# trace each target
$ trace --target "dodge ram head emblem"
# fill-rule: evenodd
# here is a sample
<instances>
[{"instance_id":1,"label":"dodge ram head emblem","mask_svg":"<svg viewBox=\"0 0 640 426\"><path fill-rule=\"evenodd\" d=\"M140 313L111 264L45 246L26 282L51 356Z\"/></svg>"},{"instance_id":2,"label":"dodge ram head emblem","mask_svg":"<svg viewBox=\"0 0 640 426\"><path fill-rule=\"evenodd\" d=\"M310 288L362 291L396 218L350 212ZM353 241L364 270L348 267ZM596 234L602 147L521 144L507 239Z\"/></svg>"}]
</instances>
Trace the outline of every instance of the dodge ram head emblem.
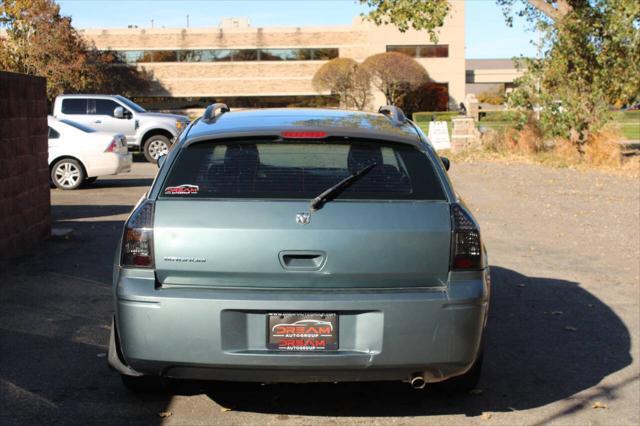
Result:
<instances>
[{"instance_id":1,"label":"dodge ram head emblem","mask_svg":"<svg viewBox=\"0 0 640 426\"><path fill-rule=\"evenodd\" d=\"M296 214L296 223L298 224L305 225L309 223L310 221L310 213L300 213Z\"/></svg>"}]
</instances>

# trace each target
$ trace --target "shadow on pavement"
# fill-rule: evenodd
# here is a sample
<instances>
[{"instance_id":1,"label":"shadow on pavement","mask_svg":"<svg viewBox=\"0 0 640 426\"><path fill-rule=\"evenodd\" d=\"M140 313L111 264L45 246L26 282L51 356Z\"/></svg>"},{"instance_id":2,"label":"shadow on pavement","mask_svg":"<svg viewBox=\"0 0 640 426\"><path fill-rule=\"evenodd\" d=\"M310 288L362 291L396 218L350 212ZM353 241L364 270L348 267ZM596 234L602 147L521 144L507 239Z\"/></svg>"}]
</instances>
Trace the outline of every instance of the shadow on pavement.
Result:
<instances>
[{"instance_id":1,"label":"shadow on pavement","mask_svg":"<svg viewBox=\"0 0 640 426\"><path fill-rule=\"evenodd\" d=\"M219 405L243 412L322 416L407 416L449 414L477 415L487 411L519 411L546 405L588 389L594 398L604 394L610 399L615 397L617 388L596 386L606 377L631 364L629 331L618 316L605 304L575 282L539 277L528 277L500 266L492 269L492 304L486 338L484 373L480 384L481 394L456 396L414 391L403 383L362 383L291 385L267 385L212 382L186 382L178 384L167 393L143 396L130 395L121 385L116 374L108 371L105 357L112 311L111 272L113 257L123 224L122 220L64 222L69 219L97 217L127 212L131 206L83 206L57 206L53 209L56 226L73 226L74 232L69 240L52 240L45 243L35 253L14 261L7 270L0 270L0 341L2 345L0 368L0 423L36 423L57 422L85 424L96 420L159 423L158 413L169 409L174 396L204 394Z\"/></svg>"},{"instance_id":2,"label":"shadow on pavement","mask_svg":"<svg viewBox=\"0 0 640 426\"><path fill-rule=\"evenodd\" d=\"M72 193L82 193L83 191L108 188L137 187L148 187L153 183L153 178L127 178L99 177L94 183L85 183L77 189L67 192ZM66 192L65 190L53 188L51 189L55 191Z\"/></svg>"},{"instance_id":3,"label":"shadow on pavement","mask_svg":"<svg viewBox=\"0 0 640 426\"><path fill-rule=\"evenodd\" d=\"M51 211L53 222L75 219L92 218L125 214L129 214L134 206L128 205L92 205L60 205L52 206ZM62 223L56 223L55 226L62 226Z\"/></svg>"},{"instance_id":4,"label":"shadow on pavement","mask_svg":"<svg viewBox=\"0 0 640 426\"><path fill-rule=\"evenodd\" d=\"M147 159L146 158L142 152L133 152L132 154L132 158L134 163L148 163Z\"/></svg>"},{"instance_id":5,"label":"shadow on pavement","mask_svg":"<svg viewBox=\"0 0 640 426\"><path fill-rule=\"evenodd\" d=\"M483 376L479 388L483 392L478 395L446 395L435 392L415 392L403 383L362 383L293 385L287 384L261 386L256 384L189 382L176 385L174 392L178 394L205 393L218 404L239 411L298 415L337 416L406 416L452 414L478 415L486 411L516 411L538 407L566 398L598 384L601 380L631 364L629 332L619 317L605 304L574 282L547 278L527 277L509 269L492 267L493 290L491 311L486 337L486 350ZM602 390L610 399L615 393L615 389Z\"/></svg>"},{"instance_id":6,"label":"shadow on pavement","mask_svg":"<svg viewBox=\"0 0 640 426\"><path fill-rule=\"evenodd\" d=\"M113 188L128 187L148 187L153 183L153 178L121 178L116 179L112 178L99 178L93 183L82 186L80 190L87 189Z\"/></svg>"},{"instance_id":7,"label":"shadow on pavement","mask_svg":"<svg viewBox=\"0 0 640 426\"><path fill-rule=\"evenodd\" d=\"M167 394L133 395L125 390L116 374L108 369L106 357L113 306L111 279L114 252L124 224L122 220L75 222L65 222L64 219L109 215L111 207L124 210L125 206L54 206L55 226L74 228L69 239L46 241L28 255L15 258L4 268L0 264L0 281L2 288L0 295L0 424L128 424L132 423L155 424L160 422L158 415L171 401L172 396ZM127 212L133 206L126 206Z\"/></svg>"}]
</instances>

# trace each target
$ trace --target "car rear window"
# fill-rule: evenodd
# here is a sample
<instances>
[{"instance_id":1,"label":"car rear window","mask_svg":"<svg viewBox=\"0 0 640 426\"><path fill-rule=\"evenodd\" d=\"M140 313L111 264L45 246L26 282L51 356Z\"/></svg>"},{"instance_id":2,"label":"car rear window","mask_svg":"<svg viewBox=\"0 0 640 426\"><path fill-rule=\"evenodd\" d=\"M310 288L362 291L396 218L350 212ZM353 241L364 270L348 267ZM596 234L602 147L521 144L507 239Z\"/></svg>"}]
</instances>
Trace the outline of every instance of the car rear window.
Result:
<instances>
[{"instance_id":1,"label":"car rear window","mask_svg":"<svg viewBox=\"0 0 640 426\"><path fill-rule=\"evenodd\" d=\"M296 141L281 142L265 141L228 141L198 143L181 150L164 183L160 197L165 198L231 198L310 199L354 173L373 163L374 167L340 194L336 199L444 200L445 196L438 178L428 157L417 149L407 145L366 142L351 143Z\"/></svg>"}]
</instances>

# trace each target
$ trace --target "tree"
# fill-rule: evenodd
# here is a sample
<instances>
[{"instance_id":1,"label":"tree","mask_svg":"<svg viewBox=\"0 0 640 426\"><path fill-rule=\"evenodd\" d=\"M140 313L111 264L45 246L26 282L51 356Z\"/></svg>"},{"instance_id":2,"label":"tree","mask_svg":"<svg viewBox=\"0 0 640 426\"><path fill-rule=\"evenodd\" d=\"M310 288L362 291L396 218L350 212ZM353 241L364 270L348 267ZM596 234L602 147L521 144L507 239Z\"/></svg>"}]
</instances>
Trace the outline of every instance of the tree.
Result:
<instances>
[{"instance_id":1,"label":"tree","mask_svg":"<svg viewBox=\"0 0 640 426\"><path fill-rule=\"evenodd\" d=\"M442 26L449 11L450 6L447 0L360 0L360 3L367 5L371 10L365 17L372 21L377 25L395 25L402 33L411 28L418 30L427 30L434 41L437 39L436 29Z\"/></svg>"},{"instance_id":2,"label":"tree","mask_svg":"<svg viewBox=\"0 0 640 426\"><path fill-rule=\"evenodd\" d=\"M350 96L350 103L357 109L362 111L367 108L371 99L371 80L369 74L363 69L361 65L358 65L353 75L353 84Z\"/></svg>"},{"instance_id":3,"label":"tree","mask_svg":"<svg viewBox=\"0 0 640 426\"><path fill-rule=\"evenodd\" d=\"M632 0L495 0L503 9L507 22L511 24L514 10L544 34L540 58L529 62L520 86L510 98L513 105L541 112L540 122L546 132L564 136L572 140L581 153L591 133L598 130L609 118L608 110L611 105L628 102L640 93L640 2ZM394 23L402 32L410 28L429 31L434 40L437 35L436 29L441 26L450 8L449 2L445 0L359 0L373 8L367 17L377 24Z\"/></svg>"},{"instance_id":4,"label":"tree","mask_svg":"<svg viewBox=\"0 0 640 426\"><path fill-rule=\"evenodd\" d=\"M403 33L410 28L429 31L432 39L437 40L437 29L442 26L446 17L450 11L451 5L449 0L358 0L372 10L363 16L377 25L393 24ZM512 12L514 8L521 7L517 14L533 22L543 19L557 23L573 11L575 6L591 6L592 2L596 8L598 3L608 3L604 0L496 0L497 4L502 6L508 24L512 24ZM621 2L632 3L633 0L620 0Z\"/></svg>"},{"instance_id":5,"label":"tree","mask_svg":"<svg viewBox=\"0 0 640 426\"><path fill-rule=\"evenodd\" d=\"M369 76L356 61L350 58L334 58L321 66L316 72L311 83L318 92L328 91L333 95L338 95L341 104L346 107L353 107L359 110L365 109L369 102L371 96Z\"/></svg>"},{"instance_id":6,"label":"tree","mask_svg":"<svg viewBox=\"0 0 640 426\"><path fill-rule=\"evenodd\" d=\"M143 90L149 87L151 76L132 67L126 67L115 53L99 51L85 42L71 24L71 19L60 15L60 7L52 0L4 0L0 5L0 27L6 28L6 38L0 38L0 68L9 71L42 76L47 78L47 95L50 100L61 93L90 91L131 94L132 88Z\"/></svg>"},{"instance_id":7,"label":"tree","mask_svg":"<svg viewBox=\"0 0 640 426\"><path fill-rule=\"evenodd\" d=\"M576 147L580 154L585 154L585 144L611 119L610 110L612 106L629 103L640 91L640 3L621 0L599 0L592 5L576 3L568 14L561 18L561 24L541 22L537 25L544 34L540 59L528 59L528 71L518 82L518 86L509 98L510 104L525 112L535 110L539 118L539 123L545 135L567 137Z\"/></svg>"},{"instance_id":8,"label":"tree","mask_svg":"<svg viewBox=\"0 0 640 426\"><path fill-rule=\"evenodd\" d=\"M0 6L0 24L7 29L7 37L0 42L0 68L10 71L47 77L47 94L50 99L65 91L81 88L88 83L89 76L87 72L88 59L85 48L78 35L71 25L70 18L59 16L59 7L49 0L5 0Z\"/></svg>"},{"instance_id":9,"label":"tree","mask_svg":"<svg viewBox=\"0 0 640 426\"><path fill-rule=\"evenodd\" d=\"M404 93L415 88L421 84L428 81L428 75L425 69L414 59L404 54L396 52L385 52L368 57L362 64L362 68L369 74L372 84L384 94L387 103L391 105L395 105Z\"/></svg>"},{"instance_id":10,"label":"tree","mask_svg":"<svg viewBox=\"0 0 640 426\"><path fill-rule=\"evenodd\" d=\"M436 83L432 81L428 81L419 85L415 89L405 92L399 99L397 105L402 108L406 115L411 116L414 112L427 111L447 111L449 100L448 89L441 84Z\"/></svg>"}]
</instances>

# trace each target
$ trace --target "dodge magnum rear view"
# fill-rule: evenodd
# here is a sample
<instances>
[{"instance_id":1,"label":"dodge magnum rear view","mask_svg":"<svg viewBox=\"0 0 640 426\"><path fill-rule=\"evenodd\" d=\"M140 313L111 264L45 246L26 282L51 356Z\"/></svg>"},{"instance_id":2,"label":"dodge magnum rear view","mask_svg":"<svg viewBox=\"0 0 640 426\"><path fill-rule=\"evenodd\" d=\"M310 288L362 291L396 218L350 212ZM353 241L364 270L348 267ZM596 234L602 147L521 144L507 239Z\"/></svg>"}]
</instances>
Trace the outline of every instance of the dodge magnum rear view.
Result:
<instances>
[{"instance_id":1,"label":"dodge magnum rear view","mask_svg":"<svg viewBox=\"0 0 640 426\"><path fill-rule=\"evenodd\" d=\"M417 389L439 381L461 389L474 388L482 366L482 340L489 304L489 269L477 222L453 190L444 164L421 131L397 107L381 107L379 113L315 109L286 109L231 112L225 104L214 104L184 131L174 149L159 161L160 170L149 192L139 202L126 222L114 269L115 312L108 361L130 389L145 388L167 378L266 382L405 381Z\"/></svg>"}]
</instances>

